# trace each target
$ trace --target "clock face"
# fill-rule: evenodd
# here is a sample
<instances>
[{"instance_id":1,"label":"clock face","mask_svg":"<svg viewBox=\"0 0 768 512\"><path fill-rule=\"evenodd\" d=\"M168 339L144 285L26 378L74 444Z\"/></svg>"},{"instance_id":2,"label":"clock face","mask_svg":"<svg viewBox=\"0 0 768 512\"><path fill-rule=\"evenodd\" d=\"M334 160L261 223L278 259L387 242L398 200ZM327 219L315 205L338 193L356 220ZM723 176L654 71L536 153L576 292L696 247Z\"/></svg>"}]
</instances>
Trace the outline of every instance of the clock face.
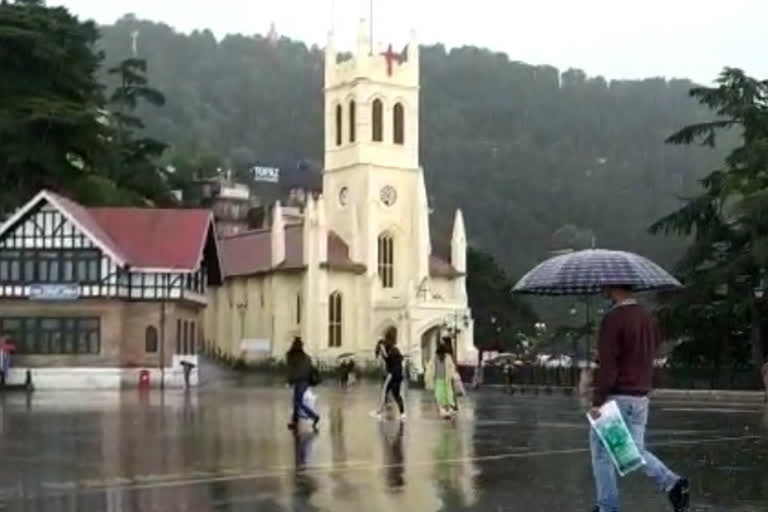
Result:
<instances>
[{"instance_id":1,"label":"clock face","mask_svg":"<svg viewBox=\"0 0 768 512\"><path fill-rule=\"evenodd\" d=\"M349 196L349 191L348 187L344 186L339 190L339 202L341 206L346 206L348 202Z\"/></svg>"},{"instance_id":2,"label":"clock face","mask_svg":"<svg viewBox=\"0 0 768 512\"><path fill-rule=\"evenodd\" d=\"M382 203L387 206L392 206L396 202L397 198L397 193L395 188L390 185L386 185L381 189L380 196Z\"/></svg>"}]
</instances>

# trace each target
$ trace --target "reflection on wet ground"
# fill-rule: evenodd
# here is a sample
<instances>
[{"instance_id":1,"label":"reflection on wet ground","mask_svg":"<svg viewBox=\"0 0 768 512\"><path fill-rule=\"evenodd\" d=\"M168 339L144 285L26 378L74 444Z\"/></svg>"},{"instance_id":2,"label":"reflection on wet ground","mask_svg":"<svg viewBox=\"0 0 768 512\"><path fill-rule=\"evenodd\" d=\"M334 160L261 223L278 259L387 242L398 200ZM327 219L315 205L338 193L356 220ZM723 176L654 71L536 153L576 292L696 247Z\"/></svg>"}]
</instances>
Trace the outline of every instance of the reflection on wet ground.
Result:
<instances>
[{"instance_id":1,"label":"reflection on wet ground","mask_svg":"<svg viewBox=\"0 0 768 512\"><path fill-rule=\"evenodd\" d=\"M286 388L234 382L212 384L198 391L142 395L137 392L35 393L29 401L22 395L0 396L0 509L12 511L295 511L421 511L589 510L594 498L586 444L587 428L578 402L567 396L508 396L495 389L478 392L464 402L457 422L439 421L427 395L414 389L407 392L408 423L377 422L367 414L377 405L378 389L365 385L344 394L330 384L320 387L321 432L314 436L308 429L293 437L285 428L290 399ZM768 510L768 414L761 405L746 403L655 402L648 442L669 465L691 477L696 510L745 512ZM621 481L624 511L666 510L666 502L640 474Z\"/></svg>"}]
</instances>

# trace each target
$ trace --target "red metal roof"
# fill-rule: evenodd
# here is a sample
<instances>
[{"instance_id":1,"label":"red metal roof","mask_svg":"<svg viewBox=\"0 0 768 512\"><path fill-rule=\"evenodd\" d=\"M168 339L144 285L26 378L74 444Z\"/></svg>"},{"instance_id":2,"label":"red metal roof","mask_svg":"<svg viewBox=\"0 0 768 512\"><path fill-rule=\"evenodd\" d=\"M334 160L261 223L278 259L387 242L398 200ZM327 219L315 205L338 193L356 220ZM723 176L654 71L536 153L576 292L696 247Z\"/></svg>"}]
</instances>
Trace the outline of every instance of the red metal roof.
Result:
<instances>
[{"instance_id":1,"label":"red metal roof","mask_svg":"<svg viewBox=\"0 0 768 512\"><path fill-rule=\"evenodd\" d=\"M452 264L436 255L432 253L429 260L429 272L431 277L455 278L463 275L454 268Z\"/></svg>"},{"instance_id":2,"label":"red metal roof","mask_svg":"<svg viewBox=\"0 0 768 512\"><path fill-rule=\"evenodd\" d=\"M224 275L228 277L260 274L272 270L271 263L271 233L269 229L244 232L219 240L219 249ZM280 270L294 270L304 268L305 264L303 256L303 224L293 224L285 227L285 237L286 253L284 261L276 268ZM338 234L332 231L328 235L328 261L324 263L331 268L355 271L364 271L365 267L361 264L352 261L349 257L349 250L347 245Z\"/></svg>"},{"instance_id":3,"label":"red metal roof","mask_svg":"<svg viewBox=\"0 0 768 512\"><path fill-rule=\"evenodd\" d=\"M65 214L69 216L86 234L121 263L139 268L193 270L199 267L213 218L210 210L200 209L173 209L117 207L87 208L67 198L49 191L44 191L44 196Z\"/></svg>"},{"instance_id":4,"label":"red metal roof","mask_svg":"<svg viewBox=\"0 0 768 512\"><path fill-rule=\"evenodd\" d=\"M127 261L131 266L143 268L184 269L196 269L200 264L212 218L210 210L198 209L113 208L88 208L87 212L101 228L116 244L127 257Z\"/></svg>"}]
</instances>

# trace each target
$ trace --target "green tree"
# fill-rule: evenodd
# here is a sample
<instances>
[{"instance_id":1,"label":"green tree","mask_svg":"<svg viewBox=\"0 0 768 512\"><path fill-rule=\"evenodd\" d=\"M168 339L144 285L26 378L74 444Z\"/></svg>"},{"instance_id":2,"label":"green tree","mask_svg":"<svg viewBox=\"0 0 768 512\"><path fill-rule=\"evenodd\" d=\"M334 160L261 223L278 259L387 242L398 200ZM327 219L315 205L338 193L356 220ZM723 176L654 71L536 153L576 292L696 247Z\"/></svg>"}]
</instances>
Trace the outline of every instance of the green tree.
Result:
<instances>
[{"instance_id":1,"label":"green tree","mask_svg":"<svg viewBox=\"0 0 768 512\"><path fill-rule=\"evenodd\" d=\"M517 351L520 349L521 335L532 335L538 317L528 303L511 293L513 284L505 272L491 255L470 247L467 254L467 289L470 307L473 312L475 345L482 351L487 350Z\"/></svg>"},{"instance_id":2,"label":"green tree","mask_svg":"<svg viewBox=\"0 0 768 512\"><path fill-rule=\"evenodd\" d=\"M115 132L113 139L113 155L112 164L109 170L110 176L117 186L133 191L136 201L144 199L156 204L166 204L172 202L167 172L160 166L159 161L167 147L166 144L143 134L144 122L135 112L142 102L158 107L165 104L165 96L159 91L149 86L147 76L147 63L144 59L130 58L123 60L119 65L109 69L109 74L118 77L119 81L109 99L110 114L109 118Z\"/></svg>"},{"instance_id":3,"label":"green tree","mask_svg":"<svg viewBox=\"0 0 768 512\"><path fill-rule=\"evenodd\" d=\"M81 22L63 7L46 7L42 1L26 0L11 2L3 0L0 6L0 143L0 214L8 212L42 188L49 188L61 192L87 204L129 204L166 201L169 197L168 187L154 162L166 146L151 138L138 136L132 131L141 126L141 120L131 114L139 99L158 100L157 92L147 88L143 72L146 68L139 62L129 62L119 68L123 81L108 103L98 76L104 53L96 48L100 35L93 22Z\"/></svg>"},{"instance_id":4,"label":"green tree","mask_svg":"<svg viewBox=\"0 0 768 512\"><path fill-rule=\"evenodd\" d=\"M0 212L9 210L43 187L74 193L86 188L102 163L108 140L108 128L100 121L104 102L102 87L95 77L102 55L93 49L99 35L93 22L80 22L65 9L45 7L42 2L26 0L12 3L0 2L0 68L3 72L0 85Z\"/></svg>"},{"instance_id":5,"label":"green tree","mask_svg":"<svg viewBox=\"0 0 768 512\"><path fill-rule=\"evenodd\" d=\"M748 336L752 362L758 368L763 364L766 352L761 325L763 305L752 291L763 286L764 273L768 259L768 82L751 78L738 69L726 68L719 77L714 87L698 87L691 89L690 94L717 115L716 119L687 126L670 136L667 142L686 145L697 143L713 148L723 135L737 134L741 143L732 150L721 166L702 179L703 192L687 200L682 208L663 218L651 227L652 232L681 234L692 238L691 244L679 264L678 269L691 292L671 301L670 309L681 316L674 315L677 334L689 338L703 336L711 341L703 345L707 351L715 340L739 342Z\"/></svg>"}]
</instances>

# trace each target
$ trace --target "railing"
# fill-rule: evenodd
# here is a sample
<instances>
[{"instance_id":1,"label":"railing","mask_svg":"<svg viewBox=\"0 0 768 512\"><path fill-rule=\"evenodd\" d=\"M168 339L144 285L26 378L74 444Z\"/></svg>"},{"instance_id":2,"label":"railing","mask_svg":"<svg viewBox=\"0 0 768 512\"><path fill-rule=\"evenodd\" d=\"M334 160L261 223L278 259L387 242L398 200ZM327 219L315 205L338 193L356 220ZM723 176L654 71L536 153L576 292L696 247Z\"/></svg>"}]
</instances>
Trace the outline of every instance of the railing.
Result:
<instances>
[{"instance_id":1,"label":"railing","mask_svg":"<svg viewBox=\"0 0 768 512\"><path fill-rule=\"evenodd\" d=\"M708 367L666 367L654 369L654 388L689 389L751 390L758 391L764 388L758 371L750 367L724 367L720 368ZM494 366L485 366L482 371L484 384L510 384L514 386L547 387L578 387L580 370L567 367L557 367L551 368L533 365L515 367L511 380L509 381L502 367Z\"/></svg>"}]
</instances>

